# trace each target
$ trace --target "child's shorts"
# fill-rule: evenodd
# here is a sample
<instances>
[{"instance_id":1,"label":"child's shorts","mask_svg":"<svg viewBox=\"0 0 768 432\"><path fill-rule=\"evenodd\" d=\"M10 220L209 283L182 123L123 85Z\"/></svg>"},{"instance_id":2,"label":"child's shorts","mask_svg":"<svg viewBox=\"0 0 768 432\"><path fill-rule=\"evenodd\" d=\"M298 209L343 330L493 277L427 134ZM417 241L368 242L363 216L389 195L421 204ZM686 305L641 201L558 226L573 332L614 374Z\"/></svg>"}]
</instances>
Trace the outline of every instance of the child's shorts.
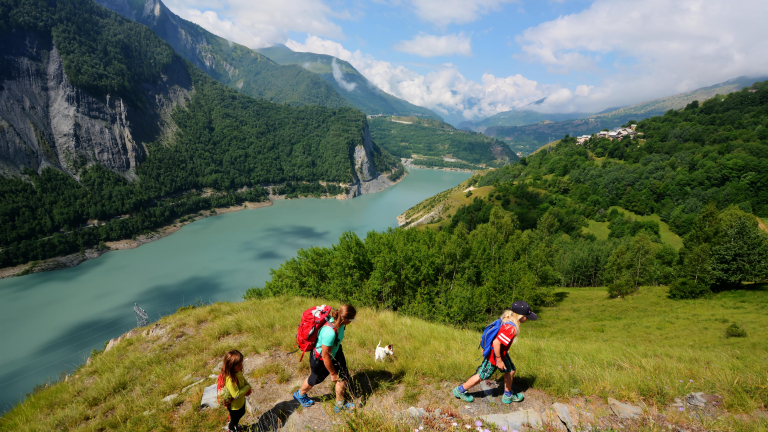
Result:
<instances>
[{"instance_id":1,"label":"child's shorts","mask_svg":"<svg viewBox=\"0 0 768 432\"><path fill-rule=\"evenodd\" d=\"M476 372L483 381L489 379L498 368L490 362L489 358L485 358L477 370ZM506 372L516 371L515 365L511 360L508 353L503 357L504 364L507 370Z\"/></svg>"}]
</instances>

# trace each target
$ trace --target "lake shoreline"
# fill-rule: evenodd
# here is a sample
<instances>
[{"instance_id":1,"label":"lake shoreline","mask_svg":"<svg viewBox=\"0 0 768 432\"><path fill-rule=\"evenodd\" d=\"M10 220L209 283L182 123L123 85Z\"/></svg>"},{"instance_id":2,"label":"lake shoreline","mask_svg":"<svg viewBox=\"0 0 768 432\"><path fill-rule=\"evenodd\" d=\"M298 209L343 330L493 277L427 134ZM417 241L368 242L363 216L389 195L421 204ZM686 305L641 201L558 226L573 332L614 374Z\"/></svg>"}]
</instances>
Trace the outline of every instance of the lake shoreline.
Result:
<instances>
[{"instance_id":1,"label":"lake shoreline","mask_svg":"<svg viewBox=\"0 0 768 432\"><path fill-rule=\"evenodd\" d=\"M103 249L95 248L89 248L84 251L39 261L33 261L11 267L0 268L0 279L26 275L36 273L66 269L74 267L88 260L97 258L111 251L133 249L145 244L164 238L174 233L186 225L208 217L231 213L249 209L255 209L272 206L274 201L292 199L316 198L311 196L292 198L288 198L284 195L274 195L270 194L267 200L262 202L244 202L243 205L233 206L200 211L197 216L187 221L179 223L179 218L168 224L158 228L149 234L136 236L132 239L127 239L105 242L107 248ZM343 200L355 198L344 194L333 196L323 196L318 199L333 199ZM385 187L386 188L396 185L408 175L407 170L401 177Z\"/></svg>"}]
</instances>

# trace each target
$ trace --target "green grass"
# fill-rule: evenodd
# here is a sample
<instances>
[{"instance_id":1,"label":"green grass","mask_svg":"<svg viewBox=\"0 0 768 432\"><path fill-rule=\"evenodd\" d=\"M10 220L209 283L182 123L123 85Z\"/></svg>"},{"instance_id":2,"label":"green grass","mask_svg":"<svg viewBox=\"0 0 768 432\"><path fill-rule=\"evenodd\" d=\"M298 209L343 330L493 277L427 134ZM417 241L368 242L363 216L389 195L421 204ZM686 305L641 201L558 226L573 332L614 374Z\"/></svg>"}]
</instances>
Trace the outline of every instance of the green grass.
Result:
<instances>
[{"instance_id":1,"label":"green grass","mask_svg":"<svg viewBox=\"0 0 768 432\"><path fill-rule=\"evenodd\" d=\"M765 408L768 403L768 314L768 290L726 292L708 300L674 301L667 299L665 287L643 287L637 296L608 301L604 288L562 289L560 306L540 310L540 321L523 324L519 341L510 352L518 369L518 380L565 400L576 387L582 395L638 401L660 409L675 398L697 390L720 395L732 416L707 430L768 430L764 418L737 415ZM221 426L222 412L194 410L201 397L203 385L167 404L159 400L185 387L184 376L207 376L226 350L237 348L247 356L258 353L294 351L295 328L302 311L322 300L277 298L236 303L220 303L184 311L161 319L159 324L168 326L167 341L141 335L124 341L111 351L97 355L92 364L76 371L77 377L38 392L0 418L0 430L214 430ZM390 377L377 391L386 391L399 382L411 390L402 394L410 401L418 398L417 384L444 380L457 383L469 377L477 366L479 333L432 323L390 312L361 308L355 323L348 328L344 345L351 372ZM261 379L287 382L307 375L306 368L298 364L292 369L266 365L254 372ZM374 363L372 352L379 340L395 343L397 355L394 362ZM725 329L735 321L749 334L744 338L726 338ZM396 430L393 425L376 430Z\"/></svg>"},{"instance_id":2,"label":"green grass","mask_svg":"<svg viewBox=\"0 0 768 432\"><path fill-rule=\"evenodd\" d=\"M582 228L583 234L594 234L597 239L602 240L606 240L610 234L610 230L608 227L609 222L599 222L592 220L588 220L588 227Z\"/></svg>"},{"instance_id":3,"label":"green grass","mask_svg":"<svg viewBox=\"0 0 768 432\"><path fill-rule=\"evenodd\" d=\"M647 216L640 216L630 211L617 206L611 206L608 211L614 208L631 216L638 221L654 221L659 224L661 241L673 247L678 250L683 247L683 240L676 234L671 231L667 223L663 222L658 215L654 214Z\"/></svg>"}]
</instances>

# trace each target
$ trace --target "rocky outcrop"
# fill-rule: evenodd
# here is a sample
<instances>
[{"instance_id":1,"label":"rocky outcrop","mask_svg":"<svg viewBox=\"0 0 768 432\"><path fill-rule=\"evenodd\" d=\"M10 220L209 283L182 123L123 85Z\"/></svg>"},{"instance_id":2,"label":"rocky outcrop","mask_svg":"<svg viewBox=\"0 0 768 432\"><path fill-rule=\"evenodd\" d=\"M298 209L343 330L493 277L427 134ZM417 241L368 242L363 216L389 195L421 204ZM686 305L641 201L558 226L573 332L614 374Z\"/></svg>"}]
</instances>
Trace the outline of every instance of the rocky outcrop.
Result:
<instances>
[{"instance_id":1,"label":"rocky outcrop","mask_svg":"<svg viewBox=\"0 0 768 432\"><path fill-rule=\"evenodd\" d=\"M354 168L354 180L349 186L349 198L365 194L379 192L395 183L388 179L386 175L379 173L374 164L374 152L373 143L369 127L366 123L362 143L356 146L352 151L352 157Z\"/></svg>"},{"instance_id":2,"label":"rocky outcrop","mask_svg":"<svg viewBox=\"0 0 768 432\"><path fill-rule=\"evenodd\" d=\"M113 96L97 97L72 85L66 75L62 59L52 41L30 33L15 31L6 34L0 41L0 53L4 65L0 79L0 175L18 175L25 167L38 171L47 166L54 166L74 176L85 166L99 164L133 179L137 165L146 157L146 144L153 141L169 142L177 128L170 116L178 105L185 106L192 91L192 84L186 67L180 59L169 66L158 82L143 84L144 94L139 97L146 102L141 108L133 107L120 97Z\"/></svg>"}]
</instances>

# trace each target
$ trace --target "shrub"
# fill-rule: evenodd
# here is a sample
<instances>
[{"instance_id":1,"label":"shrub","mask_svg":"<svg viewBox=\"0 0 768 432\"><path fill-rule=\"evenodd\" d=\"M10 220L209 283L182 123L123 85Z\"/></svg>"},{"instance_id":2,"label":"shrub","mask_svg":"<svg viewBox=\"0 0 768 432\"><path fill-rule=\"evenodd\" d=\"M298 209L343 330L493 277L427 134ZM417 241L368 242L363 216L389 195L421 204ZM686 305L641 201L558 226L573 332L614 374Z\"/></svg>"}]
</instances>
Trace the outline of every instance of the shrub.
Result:
<instances>
[{"instance_id":1,"label":"shrub","mask_svg":"<svg viewBox=\"0 0 768 432\"><path fill-rule=\"evenodd\" d=\"M747 335L746 330L742 328L737 324L736 323L732 323L731 325L726 328L726 336L727 338L736 337L746 337Z\"/></svg>"},{"instance_id":2,"label":"shrub","mask_svg":"<svg viewBox=\"0 0 768 432\"><path fill-rule=\"evenodd\" d=\"M713 294L709 287L701 283L688 279L677 279L670 285L668 295L669 298L678 300L685 299L694 299L704 297Z\"/></svg>"},{"instance_id":3,"label":"shrub","mask_svg":"<svg viewBox=\"0 0 768 432\"><path fill-rule=\"evenodd\" d=\"M639 290L630 277L623 277L617 279L612 283L608 285L608 292L609 298L613 298L624 297L633 294L637 293Z\"/></svg>"}]
</instances>

